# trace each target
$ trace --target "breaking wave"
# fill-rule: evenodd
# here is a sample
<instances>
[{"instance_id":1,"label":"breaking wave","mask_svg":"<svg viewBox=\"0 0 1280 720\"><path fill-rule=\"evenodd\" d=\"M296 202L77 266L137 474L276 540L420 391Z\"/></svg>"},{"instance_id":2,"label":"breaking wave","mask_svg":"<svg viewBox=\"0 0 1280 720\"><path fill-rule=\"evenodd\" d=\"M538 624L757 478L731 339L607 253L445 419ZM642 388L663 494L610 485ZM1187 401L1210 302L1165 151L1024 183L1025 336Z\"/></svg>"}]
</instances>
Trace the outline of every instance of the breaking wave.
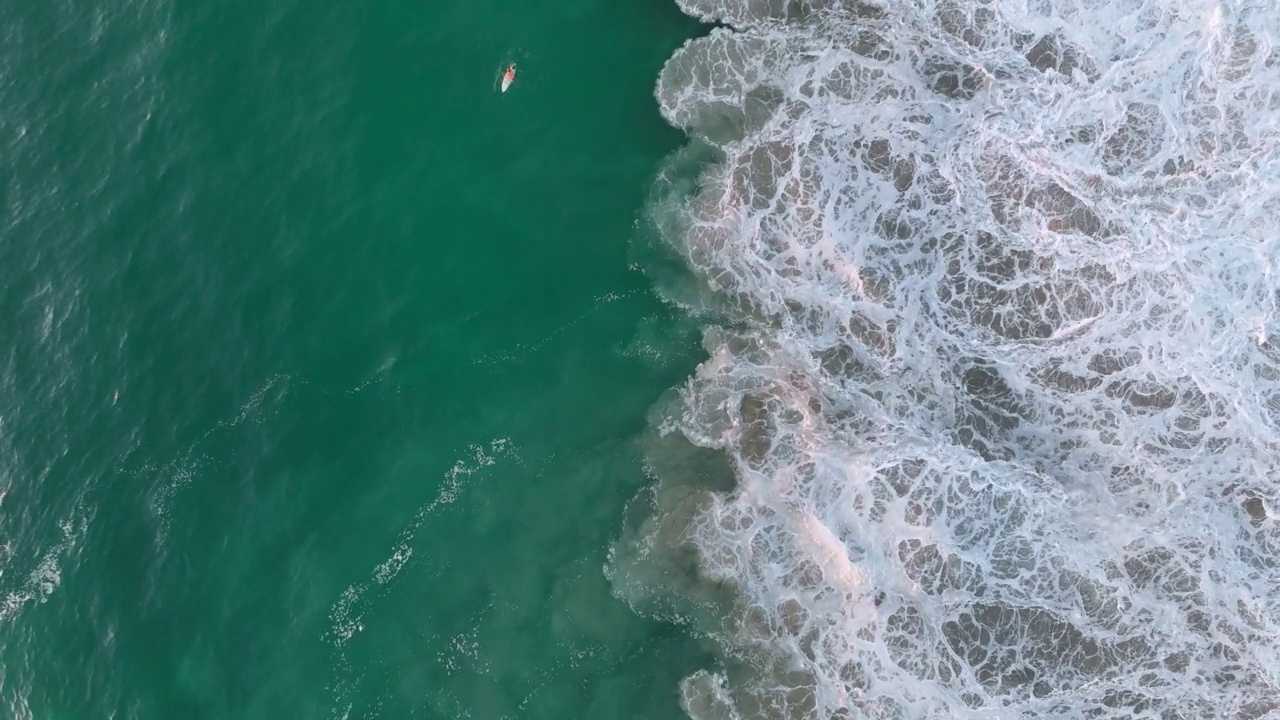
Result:
<instances>
[{"instance_id":1,"label":"breaking wave","mask_svg":"<svg viewBox=\"0 0 1280 720\"><path fill-rule=\"evenodd\" d=\"M658 419L650 516L625 535L613 564L619 592L640 607L660 595L713 639L723 662L683 681L683 706L695 720L763 718L1280 718L1280 361L1276 271L1280 200L1280 15L1269 0L896 0L679 0L686 12L723 25L682 48L666 64L655 91L664 116L711 154L691 189L672 171L653 210L664 239L693 273L688 292L721 315L704 340L710 357Z\"/></svg>"}]
</instances>

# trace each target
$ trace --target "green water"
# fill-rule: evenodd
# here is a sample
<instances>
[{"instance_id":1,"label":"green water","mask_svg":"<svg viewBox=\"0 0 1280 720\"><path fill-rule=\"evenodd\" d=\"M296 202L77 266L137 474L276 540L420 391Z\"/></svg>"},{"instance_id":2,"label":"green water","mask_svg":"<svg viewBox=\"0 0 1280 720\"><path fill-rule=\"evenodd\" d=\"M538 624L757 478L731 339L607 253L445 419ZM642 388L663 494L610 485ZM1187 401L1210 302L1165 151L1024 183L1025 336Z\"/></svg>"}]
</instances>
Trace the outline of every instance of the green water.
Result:
<instances>
[{"instance_id":1,"label":"green water","mask_svg":"<svg viewBox=\"0 0 1280 720\"><path fill-rule=\"evenodd\" d=\"M706 662L686 631L640 617L613 596L602 569L627 503L645 484L637 442L650 404L689 373L700 357L692 322L657 301L644 274L627 260L646 191L661 162L683 139L660 120L650 91L663 60L699 28L664 0L611 0L325 3L273 0L200 3L0 0L6 26L0 49L0 268L0 570L0 716L11 718L676 718L678 678ZM519 62L520 80L506 96L494 89L504 63Z\"/></svg>"}]
</instances>

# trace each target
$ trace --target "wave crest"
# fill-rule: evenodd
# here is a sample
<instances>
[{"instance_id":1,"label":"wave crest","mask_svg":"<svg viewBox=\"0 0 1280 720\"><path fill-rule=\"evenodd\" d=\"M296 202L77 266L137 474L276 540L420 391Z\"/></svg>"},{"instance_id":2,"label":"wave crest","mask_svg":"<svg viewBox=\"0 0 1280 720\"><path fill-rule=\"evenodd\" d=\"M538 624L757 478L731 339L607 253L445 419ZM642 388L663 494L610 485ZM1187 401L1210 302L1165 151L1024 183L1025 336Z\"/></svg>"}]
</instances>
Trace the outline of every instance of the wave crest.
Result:
<instances>
[{"instance_id":1,"label":"wave crest","mask_svg":"<svg viewBox=\"0 0 1280 720\"><path fill-rule=\"evenodd\" d=\"M1034 0L1016 3L681 0L686 12L732 25L687 44L665 65L656 92L664 117L716 153L665 236L733 321L706 334L709 355L663 427L730 458L736 483L728 490L705 487L669 463L660 471L655 516L630 539L621 593L639 596L655 564L684 574L665 583L713 605L721 619L703 624L722 650L723 667L685 680L685 709L693 718L1259 718L1280 712L1280 553L1276 520L1280 402L1275 230L1279 205L1280 17L1260 2Z\"/></svg>"}]
</instances>

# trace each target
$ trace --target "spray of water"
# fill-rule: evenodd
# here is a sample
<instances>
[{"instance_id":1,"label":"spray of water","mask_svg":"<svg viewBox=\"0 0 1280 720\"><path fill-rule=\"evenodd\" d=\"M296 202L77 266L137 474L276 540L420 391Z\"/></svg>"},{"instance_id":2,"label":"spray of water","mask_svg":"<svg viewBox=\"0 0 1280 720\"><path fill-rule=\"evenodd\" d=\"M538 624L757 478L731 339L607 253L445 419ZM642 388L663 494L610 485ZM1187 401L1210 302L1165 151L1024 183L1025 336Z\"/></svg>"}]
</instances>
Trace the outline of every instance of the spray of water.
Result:
<instances>
[{"instance_id":1,"label":"spray of water","mask_svg":"<svg viewBox=\"0 0 1280 720\"><path fill-rule=\"evenodd\" d=\"M683 682L684 708L695 720L763 718L1280 718L1280 320L1276 272L1280 169L1280 12L1266 0L679 0L689 14L728 25L686 45L665 65L656 92L663 114L714 155L690 192L675 186L656 210L665 241L683 258L704 298L729 319L705 334L709 358L663 415L664 452L685 442L683 462L656 463L652 515L625 538L616 561L620 593L636 601L654 584L678 591L724 660ZM730 486L706 482L709 450L729 460Z\"/></svg>"}]
</instances>

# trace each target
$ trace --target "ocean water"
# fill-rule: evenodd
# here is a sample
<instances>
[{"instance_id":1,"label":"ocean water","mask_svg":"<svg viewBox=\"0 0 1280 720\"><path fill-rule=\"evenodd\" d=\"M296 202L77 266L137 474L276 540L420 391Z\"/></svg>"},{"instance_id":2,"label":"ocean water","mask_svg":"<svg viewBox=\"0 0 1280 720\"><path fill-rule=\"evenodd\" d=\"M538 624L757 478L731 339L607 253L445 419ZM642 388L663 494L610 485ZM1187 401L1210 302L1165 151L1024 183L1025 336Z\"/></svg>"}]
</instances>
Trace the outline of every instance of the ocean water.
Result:
<instances>
[{"instance_id":1,"label":"ocean water","mask_svg":"<svg viewBox=\"0 0 1280 720\"><path fill-rule=\"evenodd\" d=\"M694 719L1245 719L1280 718L1280 345L1277 225L1280 209L1280 16L1274 3L1245 0L679 0L684 11L719 27L680 48L664 66L655 92L665 117L691 137L658 182L649 211L659 234L651 265L658 289L704 323L707 359L677 393L655 406L646 454L654 484L626 520L610 566L619 593L644 612L680 618L712 641L718 659L682 680L682 708Z\"/></svg>"},{"instance_id":2,"label":"ocean water","mask_svg":"<svg viewBox=\"0 0 1280 720\"><path fill-rule=\"evenodd\" d=\"M1276 523L1280 352L1276 348L1280 16L1268 2L1025 0L714 0L317 6L282 0L197 7L138 0L113 7L0 0L0 150L5 214L0 229L0 715L16 718L694 718L968 718L1280 718L1280 535ZM522 69L515 89L496 93L498 74L512 60Z\"/></svg>"},{"instance_id":3,"label":"ocean water","mask_svg":"<svg viewBox=\"0 0 1280 720\"><path fill-rule=\"evenodd\" d=\"M654 174L684 139L660 117L651 89L664 60L701 26L665 2L306 3L288 0L205 3L0 0L0 423L0 716L7 720L336 718L668 718L679 715L678 680L710 661L689 629L637 614L616 596L602 569L626 506L645 484L642 443L649 407L701 360L696 322L656 296L631 247ZM504 96L495 87L502 67L517 61L521 80Z\"/></svg>"}]
</instances>

